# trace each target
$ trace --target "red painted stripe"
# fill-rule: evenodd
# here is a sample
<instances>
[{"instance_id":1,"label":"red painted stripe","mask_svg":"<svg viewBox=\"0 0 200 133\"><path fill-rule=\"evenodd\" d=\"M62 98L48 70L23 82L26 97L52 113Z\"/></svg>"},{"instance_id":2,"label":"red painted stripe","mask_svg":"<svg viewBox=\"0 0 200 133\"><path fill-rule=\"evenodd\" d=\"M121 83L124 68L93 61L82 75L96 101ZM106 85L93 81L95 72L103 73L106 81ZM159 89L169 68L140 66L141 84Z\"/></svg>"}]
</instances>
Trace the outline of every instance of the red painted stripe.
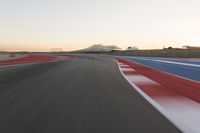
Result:
<instances>
[{"instance_id":1,"label":"red painted stripe","mask_svg":"<svg viewBox=\"0 0 200 133\"><path fill-rule=\"evenodd\" d=\"M58 56L42 55L28 55L28 56L16 59L4 61L0 61L0 66L5 67L3 66L15 65L19 64L34 63L45 62L54 61L58 61L63 59L65 60L69 60L76 59L79 57L69 56Z\"/></svg>"},{"instance_id":2,"label":"red painted stripe","mask_svg":"<svg viewBox=\"0 0 200 133\"><path fill-rule=\"evenodd\" d=\"M178 77L162 72L158 70L153 69L139 64L122 59L118 59L119 62L122 63L129 65L132 68L136 70L136 72L124 72L125 75L138 74L140 74L160 84L161 85L157 86L137 84L142 90L150 96L153 97L174 97L183 96L188 98L199 103L200 103L200 83L195 82Z\"/></svg>"},{"instance_id":3,"label":"red painted stripe","mask_svg":"<svg viewBox=\"0 0 200 133\"><path fill-rule=\"evenodd\" d=\"M16 59L5 61L0 61L0 65L2 66L7 65L22 64L27 63L44 62L56 60L58 57L54 56L42 55L28 55L28 56Z\"/></svg>"},{"instance_id":4,"label":"red painted stripe","mask_svg":"<svg viewBox=\"0 0 200 133\"><path fill-rule=\"evenodd\" d=\"M131 68L128 66L121 66L121 68Z\"/></svg>"},{"instance_id":5,"label":"red painted stripe","mask_svg":"<svg viewBox=\"0 0 200 133\"><path fill-rule=\"evenodd\" d=\"M71 60L74 59L78 59L78 57L72 56L67 56L63 59Z\"/></svg>"}]
</instances>

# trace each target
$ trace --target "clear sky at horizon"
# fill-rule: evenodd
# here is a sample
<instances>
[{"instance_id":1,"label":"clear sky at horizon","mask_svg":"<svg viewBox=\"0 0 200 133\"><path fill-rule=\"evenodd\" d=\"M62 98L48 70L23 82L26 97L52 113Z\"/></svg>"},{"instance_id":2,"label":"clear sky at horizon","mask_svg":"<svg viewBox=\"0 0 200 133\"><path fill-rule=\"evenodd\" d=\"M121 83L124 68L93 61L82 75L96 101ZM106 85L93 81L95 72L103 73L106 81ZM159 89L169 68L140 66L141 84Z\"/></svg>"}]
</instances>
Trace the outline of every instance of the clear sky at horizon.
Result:
<instances>
[{"instance_id":1,"label":"clear sky at horizon","mask_svg":"<svg viewBox=\"0 0 200 133\"><path fill-rule=\"evenodd\" d=\"M141 49L157 49L170 46L175 47L180 47L184 45L193 45L200 46L200 0L108 0L30 0L0 0L0 50L18 50L41 51L48 51L52 48L62 48L67 51L85 48L93 44L103 43L105 45L117 45L118 47L125 48L129 46L136 46Z\"/></svg>"}]
</instances>

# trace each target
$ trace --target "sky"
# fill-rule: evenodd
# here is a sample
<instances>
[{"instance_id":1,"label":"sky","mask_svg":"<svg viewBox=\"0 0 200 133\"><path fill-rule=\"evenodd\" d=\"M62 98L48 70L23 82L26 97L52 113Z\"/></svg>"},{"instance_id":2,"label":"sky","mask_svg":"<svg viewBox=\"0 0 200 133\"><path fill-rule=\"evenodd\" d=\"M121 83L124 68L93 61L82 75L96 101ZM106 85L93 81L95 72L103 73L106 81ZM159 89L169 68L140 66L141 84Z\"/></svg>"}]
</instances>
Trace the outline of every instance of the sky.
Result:
<instances>
[{"instance_id":1,"label":"sky","mask_svg":"<svg viewBox=\"0 0 200 133\"><path fill-rule=\"evenodd\" d=\"M175 47L179 47L186 45L200 46L200 0L0 0L0 50L13 50L36 51L49 51L53 48L61 48L66 51L81 49L94 44L115 45L123 49L127 48L129 46L135 46L141 49L158 49L170 46Z\"/></svg>"}]
</instances>

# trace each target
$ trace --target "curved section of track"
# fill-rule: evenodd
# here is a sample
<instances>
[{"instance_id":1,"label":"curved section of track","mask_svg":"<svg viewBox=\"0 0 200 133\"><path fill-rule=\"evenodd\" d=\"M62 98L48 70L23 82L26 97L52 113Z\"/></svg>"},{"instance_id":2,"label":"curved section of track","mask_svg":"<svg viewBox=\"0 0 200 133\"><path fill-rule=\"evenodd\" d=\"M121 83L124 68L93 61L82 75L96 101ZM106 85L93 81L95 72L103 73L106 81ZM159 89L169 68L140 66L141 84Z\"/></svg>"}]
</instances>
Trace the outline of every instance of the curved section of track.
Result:
<instances>
[{"instance_id":1,"label":"curved section of track","mask_svg":"<svg viewBox=\"0 0 200 133\"><path fill-rule=\"evenodd\" d=\"M183 78L172 75L147 66L142 65L135 62L122 59L118 59L118 64L123 75L133 87L136 90L148 101L164 115L171 121L180 129L184 132L189 133L196 133L200 132L199 124L200 118L200 83Z\"/></svg>"}]
</instances>

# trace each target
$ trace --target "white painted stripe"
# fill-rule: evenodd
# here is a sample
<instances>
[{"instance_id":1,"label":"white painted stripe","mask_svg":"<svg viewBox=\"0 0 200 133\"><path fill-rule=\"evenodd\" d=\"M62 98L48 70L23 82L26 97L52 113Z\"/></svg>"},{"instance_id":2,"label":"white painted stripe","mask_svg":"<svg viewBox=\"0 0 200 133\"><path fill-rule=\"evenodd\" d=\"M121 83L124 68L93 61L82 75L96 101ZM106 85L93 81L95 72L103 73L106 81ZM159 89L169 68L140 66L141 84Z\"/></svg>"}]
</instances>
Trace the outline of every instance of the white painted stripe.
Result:
<instances>
[{"instance_id":1,"label":"white painted stripe","mask_svg":"<svg viewBox=\"0 0 200 133\"><path fill-rule=\"evenodd\" d=\"M173 97L170 97L166 98L159 98L158 101L161 105L162 106L173 115L174 115L175 118L180 120L196 132L200 132L200 125L199 127L200 119L200 104L193 101L185 97L178 97L171 98Z\"/></svg>"},{"instance_id":2,"label":"white painted stripe","mask_svg":"<svg viewBox=\"0 0 200 133\"><path fill-rule=\"evenodd\" d=\"M122 71L126 72L124 71L136 71L132 68L122 68L121 67Z\"/></svg>"},{"instance_id":3,"label":"white painted stripe","mask_svg":"<svg viewBox=\"0 0 200 133\"><path fill-rule=\"evenodd\" d=\"M126 75L129 80L137 84L146 85L160 85L158 83L142 75Z\"/></svg>"},{"instance_id":4,"label":"white painted stripe","mask_svg":"<svg viewBox=\"0 0 200 133\"><path fill-rule=\"evenodd\" d=\"M135 84L123 73L119 65L118 66L120 71L123 76L133 87L138 93L142 96L150 103L161 113L170 121L178 128L183 132L186 133L197 133L192 129L186 124L179 119L175 118L174 115L173 115L168 111L164 108L157 102L145 93Z\"/></svg>"},{"instance_id":5,"label":"white painted stripe","mask_svg":"<svg viewBox=\"0 0 200 133\"><path fill-rule=\"evenodd\" d=\"M119 66L121 67L129 67L129 65L122 64L122 65Z\"/></svg>"},{"instance_id":6,"label":"white painted stripe","mask_svg":"<svg viewBox=\"0 0 200 133\"><path fill-rule=\"evenodd\" d=\"M196 67L200 67L200 65L194 64L184 63L171 61L161 60L152 60L154 61L166 63L176 64L180 65L191 66Z\"/></svg>"}]
</instances>

